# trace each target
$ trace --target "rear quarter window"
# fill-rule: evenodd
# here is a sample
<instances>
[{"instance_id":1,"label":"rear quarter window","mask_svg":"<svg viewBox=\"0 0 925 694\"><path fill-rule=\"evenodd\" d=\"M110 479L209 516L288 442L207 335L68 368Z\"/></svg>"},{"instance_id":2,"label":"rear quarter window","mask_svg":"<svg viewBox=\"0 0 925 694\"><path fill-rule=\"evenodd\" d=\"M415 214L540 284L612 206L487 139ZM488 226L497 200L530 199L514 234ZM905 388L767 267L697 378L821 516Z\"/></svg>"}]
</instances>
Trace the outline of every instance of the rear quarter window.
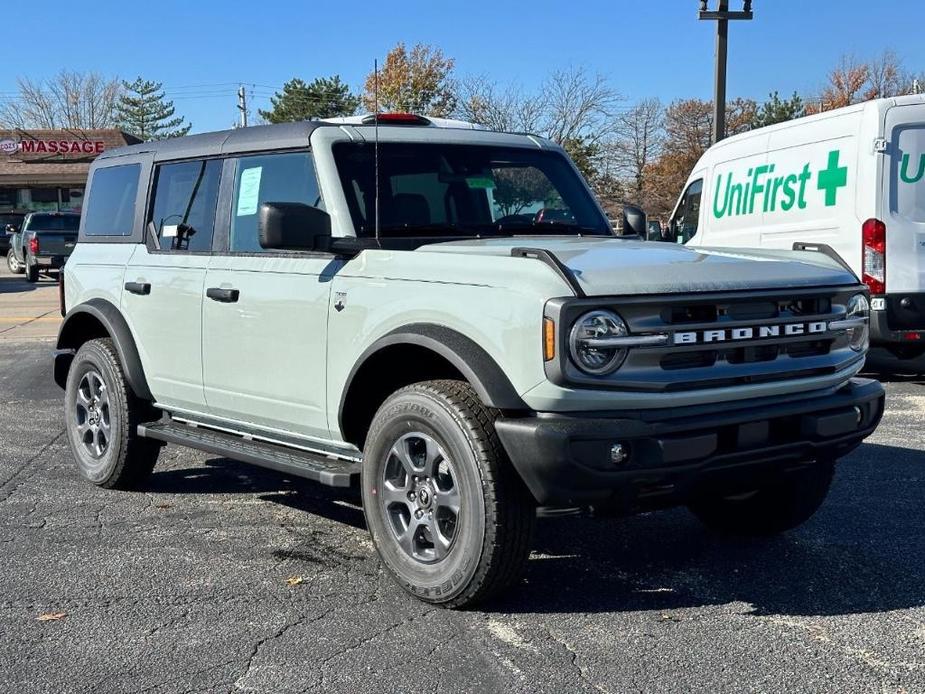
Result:
<instances>
[{"instance_id":1,"label":"rear quarter window","mask_svg":"<svg viewBox=\"0 0 925 694\"><path fill-rule=\"evenodd\" d=\"M925 124L911 127L904 127L896 130L895 138L897 145L891 164L891 207L894 214L913 222L925 222Z\"/></svg>"},{"instance_id":2,"label":"rear quarter window","mask_svg":"<svg viewBox=\"0 0 925 694\"><path fill-rule=\"evenodd\" d=\"M91 180L89 196L83 212L84 220L84 233L88 236L132 236L135 217L135 208L141 167L139 163L97 168Z\"/></svg>"}]
</instances>

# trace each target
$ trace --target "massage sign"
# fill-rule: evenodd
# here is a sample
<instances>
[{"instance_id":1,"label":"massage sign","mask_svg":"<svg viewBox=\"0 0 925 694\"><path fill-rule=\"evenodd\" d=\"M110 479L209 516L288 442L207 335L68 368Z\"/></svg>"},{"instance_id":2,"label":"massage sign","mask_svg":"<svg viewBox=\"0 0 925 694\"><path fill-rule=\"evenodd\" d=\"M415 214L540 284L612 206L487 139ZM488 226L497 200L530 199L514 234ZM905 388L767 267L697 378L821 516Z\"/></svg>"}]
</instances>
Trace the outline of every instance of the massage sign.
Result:
<instances>
[{"instance_id":1,"label":"massage sign","mask_svg":"<svg viewBox=\"0 0 925 694\"><path fill-rule=\"evenodd\" d=\"M21 154L53 154L76 155L96 155L102 153L105 148L105 143L99 140L67 139L61 139L47 140L26 138L18 140L10 138L0 140L0 152L8 155Z\"/></svg>"}]
</instances>

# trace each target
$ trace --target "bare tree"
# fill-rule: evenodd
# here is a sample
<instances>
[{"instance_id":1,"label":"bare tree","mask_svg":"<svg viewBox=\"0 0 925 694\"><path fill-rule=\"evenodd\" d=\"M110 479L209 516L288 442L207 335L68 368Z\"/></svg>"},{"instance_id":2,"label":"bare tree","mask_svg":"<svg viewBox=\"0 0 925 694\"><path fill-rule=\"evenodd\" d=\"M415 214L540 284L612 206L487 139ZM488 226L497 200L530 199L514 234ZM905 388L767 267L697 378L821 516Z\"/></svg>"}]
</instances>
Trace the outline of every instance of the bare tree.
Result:
<instances>
[{"instance_id":1,"label":"bare tree","mask_svg":"<svg viewBox=\"0 0 925 694\"><path fill-rule=\"evenodd\" d=\"M601 74L590 76L585 69L580 67L553 72L542 87L546 102L546 121L544 129L547 136L558 143L575 142L597 145L610 134L612 118L622 97Z\"/></svg>"},{"instance_id":2,"label":"bare tree","mask_svg":"<svg viewBox=\"0 0 925 694\"><path fill-rule=\"evenodd\" d=\"M617 172L632 180L632 188L636 203L642 203L644 183L644 173L648 164L659 156L664 138L665 109L657 98L648 98L638 102L629 109L616 117L614 125L614 138L606 149L610 152Z\"/></svg>"},{"instance_id":3,"label":"bare tree","mask_svg":"<svg viewBox=\"0 0 925 694\"><path fill-rule=\"evenodd\" d=\"M492 81L484 75L463 78L459 84L458 117L503 132L523 132L538 133L542 131L545 119L546 103L543 97L527 93L518 85L514 83L504 86Z\"/></svg>"},{"instance_id":4,"label":"bare tree","mask_svg":"<svg viewBox=\"0 0 925 694\"><path fill-rule=\"evenodd\" d=\"M0 109L0 123L7 127L24 129L33 128L55 129L60 128L87 129L114 127L114 107L120 91L119 80L105 78L94 72L85 73L63 70L55 76L45 81L36 82L22 77L17 80L19 94L17 98Z\"/></svg>"}]
</instances>

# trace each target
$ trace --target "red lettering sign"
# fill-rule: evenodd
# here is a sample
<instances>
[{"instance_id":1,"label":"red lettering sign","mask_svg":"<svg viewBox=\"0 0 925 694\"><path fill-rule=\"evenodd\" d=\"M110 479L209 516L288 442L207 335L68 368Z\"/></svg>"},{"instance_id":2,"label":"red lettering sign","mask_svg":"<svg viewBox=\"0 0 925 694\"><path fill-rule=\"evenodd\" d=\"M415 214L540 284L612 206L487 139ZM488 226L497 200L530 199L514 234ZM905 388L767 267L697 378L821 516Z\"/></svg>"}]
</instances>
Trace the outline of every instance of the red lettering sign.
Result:
<instances>
[{"instance_id":1,"label":"red lettering sign","mask_svg":"<svg viewBox=\"0 0 925 694\"><path fill-rule=\"evenodd\" d=\"M101 141L75 140L42 140L24 139L19 142L19 150L24 153L80 154L101 154L105 149L105 143Z\"/></svg>"}]
</instances>

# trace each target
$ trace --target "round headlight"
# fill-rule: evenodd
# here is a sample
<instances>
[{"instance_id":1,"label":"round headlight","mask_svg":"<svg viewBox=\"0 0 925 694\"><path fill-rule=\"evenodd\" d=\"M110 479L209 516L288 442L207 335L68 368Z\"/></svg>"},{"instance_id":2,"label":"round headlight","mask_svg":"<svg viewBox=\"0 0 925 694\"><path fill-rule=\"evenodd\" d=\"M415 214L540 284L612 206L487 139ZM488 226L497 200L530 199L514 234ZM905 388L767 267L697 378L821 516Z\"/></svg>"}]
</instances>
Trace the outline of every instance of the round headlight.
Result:
<instances>
[{"instance_id":1,"label":"round headlight","mask_svg":"<svg viewBox=\"0 0 925 694\"><path fill-rule=\"evenodd\" d=\"M624 321L615 313L603 310L597 310L585 314L576 321L571 330L569 344L571 358L578 368L591 375L604 375L615 371L622 363L626 356L626 348L614 348L591 344L595 341L609 338L626 336L629 331Z\"/></svg>"},{"instance_id":2,"label":"round headlight","mask_svg":"<svg viewBox=\"0 0 925 694\"><path fill-rule=\"evenodd\" d=\"M866 296L862 294L855 294L849 301L847 306L846 319L864 318L863 325L848 329L849 346L855 351L860 352L866 350L869 345L869 319L870 305Z\"/></svg>"}]
</instances>

